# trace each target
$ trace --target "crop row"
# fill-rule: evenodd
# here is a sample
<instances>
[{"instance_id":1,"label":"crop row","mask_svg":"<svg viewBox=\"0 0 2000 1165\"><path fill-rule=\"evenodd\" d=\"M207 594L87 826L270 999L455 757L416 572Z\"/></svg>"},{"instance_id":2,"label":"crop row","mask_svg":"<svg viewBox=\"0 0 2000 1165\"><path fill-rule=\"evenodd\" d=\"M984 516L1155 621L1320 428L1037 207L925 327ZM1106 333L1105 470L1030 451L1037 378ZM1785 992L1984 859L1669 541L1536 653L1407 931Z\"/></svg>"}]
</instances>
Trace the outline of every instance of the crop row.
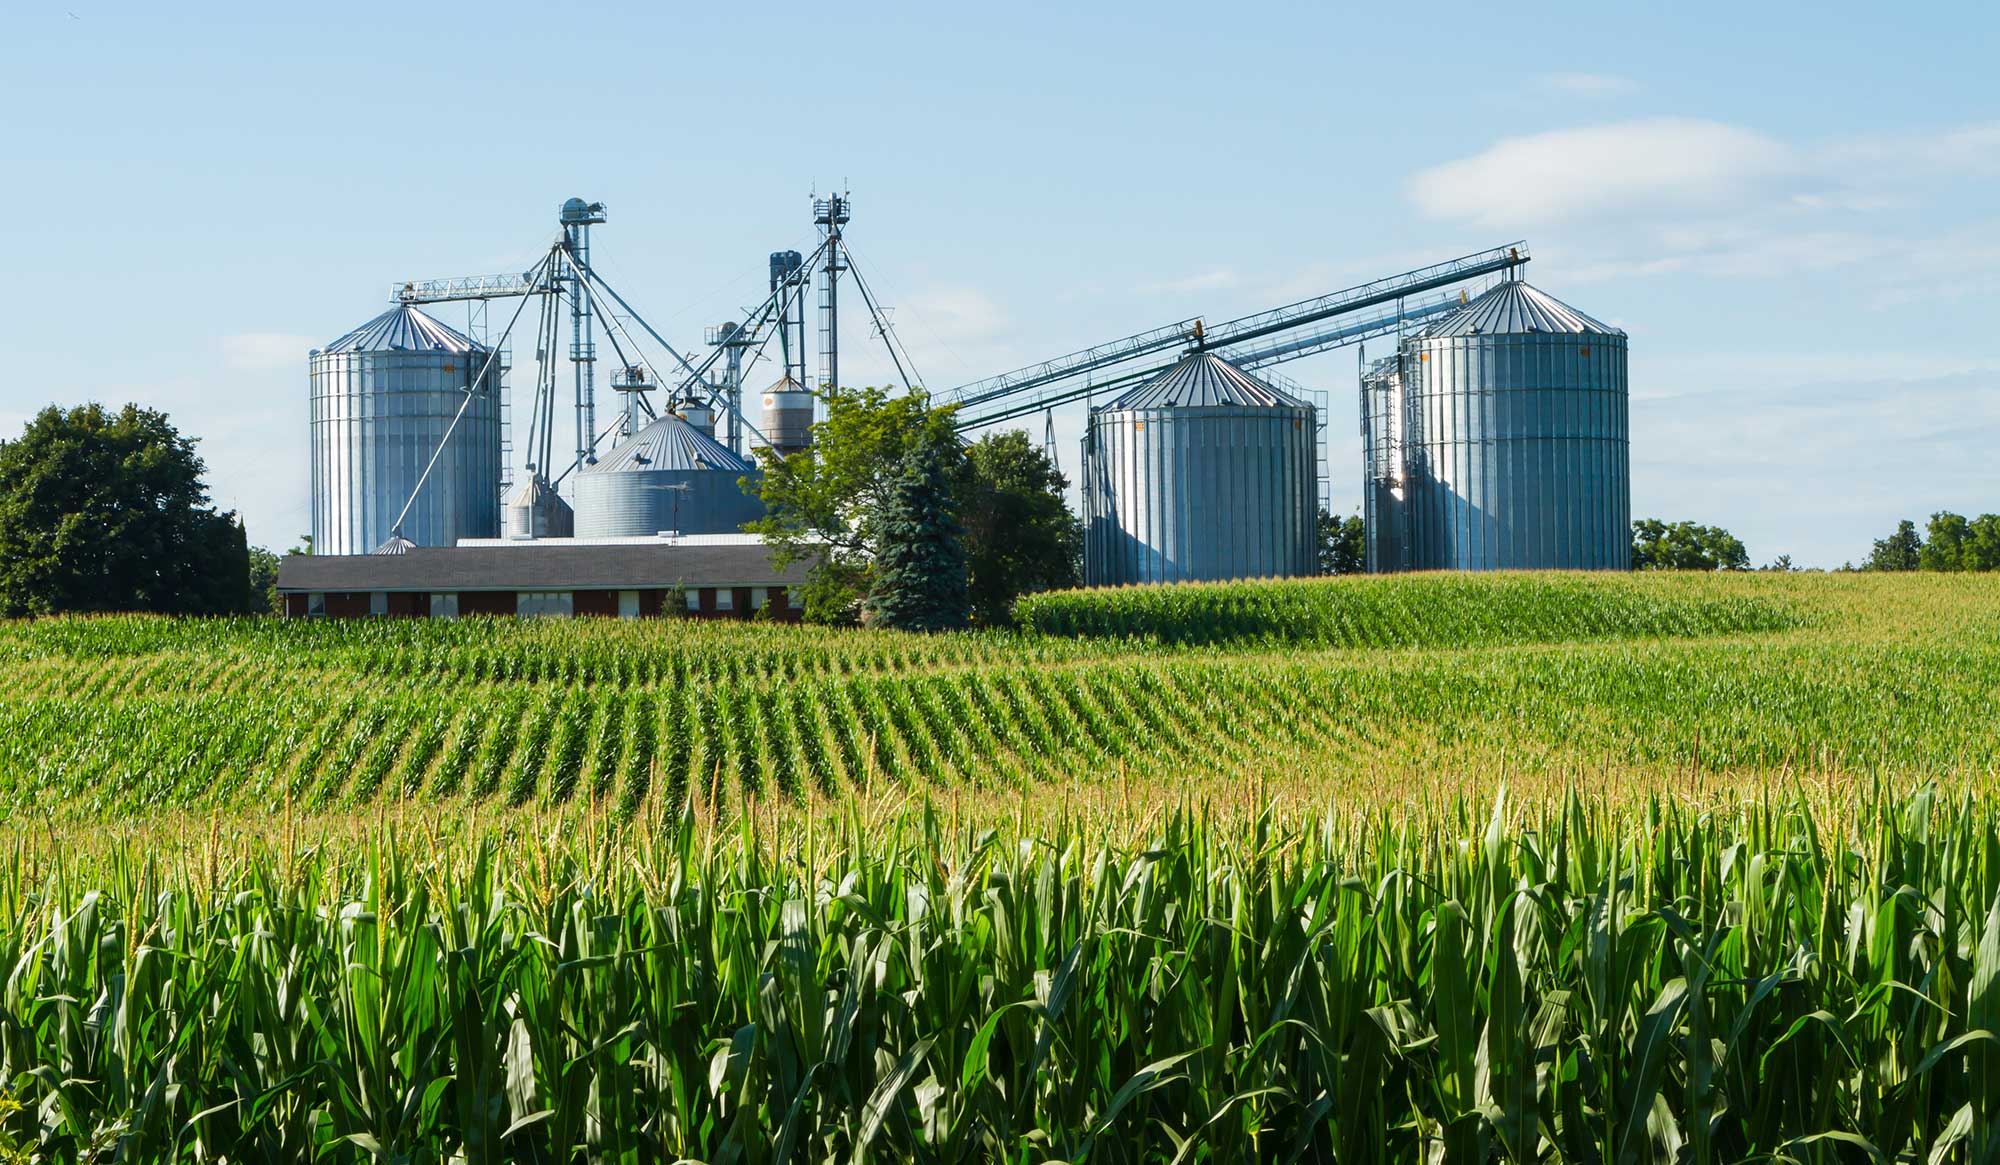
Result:
<instances>
[{"instance_id":1,"label":"crop row","mask_svg":"<svg viewBox=\"0 0 2000 1165\"><path fill-rule=\"evenodd\" d=\"M1444 575L1244 582L1068 591L1028 596L1016 609L1023 625L1046 635L1123 637L1172 644L1307 644L1329 647L1452 647L1615 638L1689 637L1781 630L1800 625L1807 616L1776 593L1754 591L1743 581L1546 573L1493 576Z\"/></svg>"},{"instance_id":2,"label":"crop row","mask_svg":"<svg viewBox=\"0 0 2000 1165\"><path fill-rule=\"evenodd\" d=\"M1913 773L1988 773L2000 767L2000 723L1991 714L1991 692L2000 689L2000 650L1985 644L1700 641L1679 645L1608 643L1563 649L1305 658L1147 657L1057 666L975 667L924 674L625 687L538 684L434 685L408 680L289 673L240 657L157 676L145 656L66 666L21 665L17 690L0 696L0 807L111 811L158 805L352 806L392 799L453 797L515 805L602 801L630 811L656 797L828 794L851 788L1042 783L1117 772L1155 776L1370 775L1392 796L1421 795L1423 771L1740 770L1856 769Z\"/></svg>"},{"instance_id":3,"label":"crop row","mask_svg":"<svg viewBox=\"0 0 2000 1165\"><path fill-rule=\"evenodd\" d=\"M709 832L689 814L623 832L397 835L313 850L13 847L0 876L0 1155L56 1160L275 1161L1008 1161L1990 1161L2000 1150L1993 1082L2000 1067L2000 819L1990 801L1947 804L1879 785L1856 806L1759 800L1719 810L1658 800L1622 811L1570 797L1488 815L1469 805L1287 821L1174 812L1122 837L1046 819L1015 831L942 821L936 809L865 820L858 810ZM557 769L590 763L588 739L557 748Z\"/></svg>"}]
</instances>

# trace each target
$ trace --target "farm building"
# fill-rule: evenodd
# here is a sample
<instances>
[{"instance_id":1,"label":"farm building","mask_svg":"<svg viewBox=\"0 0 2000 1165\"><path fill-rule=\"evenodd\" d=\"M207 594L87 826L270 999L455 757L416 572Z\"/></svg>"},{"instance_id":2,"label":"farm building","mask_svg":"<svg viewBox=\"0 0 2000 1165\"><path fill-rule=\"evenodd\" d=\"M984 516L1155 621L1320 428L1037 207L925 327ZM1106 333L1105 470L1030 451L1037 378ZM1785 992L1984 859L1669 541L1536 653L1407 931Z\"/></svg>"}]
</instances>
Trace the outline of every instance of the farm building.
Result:
<instances>
[{"instance_id":1,"label":"farm building","mask_svg":"<svg viewBox=\"0 0 2000 1165\"><path fill-rule=\"evenodd\" d=\"M411 546L364 555L293 555L281 562L278 584L287 617L455 617L460 615L751 618L797 621L803 609L799 597L810 564L773 565L769 548L749 536L727 536L696 541L543 539L510 544L492 539L440 549Z\"/></svg>"}]
</instances>

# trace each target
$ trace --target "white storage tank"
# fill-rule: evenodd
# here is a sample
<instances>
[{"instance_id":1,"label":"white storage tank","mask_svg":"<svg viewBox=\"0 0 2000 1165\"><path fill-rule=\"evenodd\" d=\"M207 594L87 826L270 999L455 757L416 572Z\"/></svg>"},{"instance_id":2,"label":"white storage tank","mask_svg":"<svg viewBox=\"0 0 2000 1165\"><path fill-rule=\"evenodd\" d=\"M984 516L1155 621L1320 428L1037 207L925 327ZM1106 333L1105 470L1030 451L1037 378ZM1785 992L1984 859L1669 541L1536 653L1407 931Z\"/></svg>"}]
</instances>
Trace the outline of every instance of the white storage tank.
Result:
<instances>
[{"instance_id":1,"label":"white storage tank","mask_svg":"<svg viewBox=\"0 0 2000 1165\"><path fill-rule=\"evenodd\" d=\"M782 453L801 451L811 446L814 417L814 396L788 375L768 388L763 395L759 426L772 449Z\"/></svg>"}]
</instances>

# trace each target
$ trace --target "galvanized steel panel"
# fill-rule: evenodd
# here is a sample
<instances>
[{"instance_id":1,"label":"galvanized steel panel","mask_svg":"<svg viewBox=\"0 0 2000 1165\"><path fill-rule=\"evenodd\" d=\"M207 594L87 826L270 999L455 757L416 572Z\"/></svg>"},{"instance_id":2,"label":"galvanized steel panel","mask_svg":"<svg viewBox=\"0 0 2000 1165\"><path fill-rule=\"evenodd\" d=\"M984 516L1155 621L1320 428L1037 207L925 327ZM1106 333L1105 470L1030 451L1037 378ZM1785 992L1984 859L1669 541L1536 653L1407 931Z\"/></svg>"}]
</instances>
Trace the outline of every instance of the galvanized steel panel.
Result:
<instances>
[{"instance_id":1,"label":"galvanized steel panel","mask_svg":"<svg viewBox=\"0 0 2000 1165\"><path fill-rule=\"evenodd\" d=\"M1629 432L1626 337L1614 328L1599 332L1553 331L1485 333L1455 328L1448 323L1412 344L1406 362L1406 518L1412 569L1629 569L1630 538Z\"/></svg>"},{"instance_id":2,"label":"galvanized steel panel","mask_svg":"<svg viewBox=\"0 0 2000 1165\"><path fill-rule=\"evenodd\" d=\"M387 313L310 357L312 530L316 554L365 554L382 545L463 403L466 411L402 524L402 535L421 546L452 546L460 537L492 537L499 530L500 410L496 369L475 382L486 363L486 350L407 306Z\"/></svg>"},{"instance_id":3,"label":"galvanized steel panel","mask_svg":"<svg viewBox=\"0 0 2000 1165\"><path fill-rule=\"evenodd\" d=\"M1092 414L1087 430L1084 489L1087 585L1112 585L1295 576L1315 573L1317 537L1317 460L1315 414L1310 406L1213 405L1146 409L1103 408Z\"/></svg>"}]
</instances>

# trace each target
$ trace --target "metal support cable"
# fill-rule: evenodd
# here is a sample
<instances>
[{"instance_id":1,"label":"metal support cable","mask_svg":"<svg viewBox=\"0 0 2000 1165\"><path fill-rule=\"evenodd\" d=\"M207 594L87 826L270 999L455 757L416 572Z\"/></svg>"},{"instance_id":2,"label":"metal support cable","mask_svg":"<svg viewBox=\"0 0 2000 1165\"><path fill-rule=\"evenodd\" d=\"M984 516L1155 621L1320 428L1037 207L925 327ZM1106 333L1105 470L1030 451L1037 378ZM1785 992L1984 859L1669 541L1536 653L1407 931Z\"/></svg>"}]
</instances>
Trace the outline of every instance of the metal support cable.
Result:
<instances>
[{"instance_id":1,"label":"metal support cable","mask_svg":"<svg viewBox=\"0 0 2000 1165\"><path fill-rule=\"evenodd\" d=\"M888 322L861 273L849 247L843 242L840 249L846 254L847 268L853 275L857 286L883 340L884 345L904 382L906 390L912 393L925 392L920 378L916 378L905 368L904 360L908 355L906 349L900 358L897 351L898 343ZM915 367L912 359L909 366Z\"/></svg>"}]
</instances>

